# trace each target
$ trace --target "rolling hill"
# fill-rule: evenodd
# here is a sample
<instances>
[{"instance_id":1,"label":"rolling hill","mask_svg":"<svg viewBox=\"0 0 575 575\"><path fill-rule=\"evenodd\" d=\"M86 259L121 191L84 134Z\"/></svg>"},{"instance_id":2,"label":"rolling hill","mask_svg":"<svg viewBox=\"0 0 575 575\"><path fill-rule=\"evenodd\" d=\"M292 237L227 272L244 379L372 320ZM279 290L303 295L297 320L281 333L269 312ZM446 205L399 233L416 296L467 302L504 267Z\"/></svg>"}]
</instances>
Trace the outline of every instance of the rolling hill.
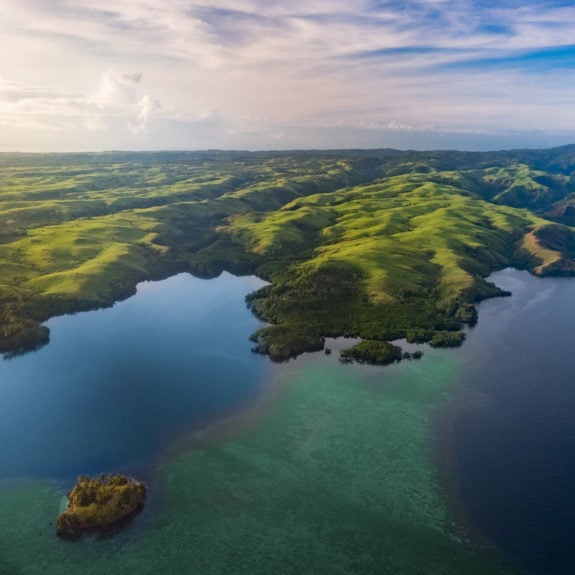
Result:
<instances>
[{"instance_id":1,"label":"rolling hill","mask_svg":"<svg viewBox=\"0 0 575 575\"><path fill-rule=\"evenodd\" d=\"M438 346L459 345L463 340L462 324L476 321L476 302L502 293L485 279L492 271L511 265L539 275L575 275L575 176L575 145L546 150L521 150L479 153L440 151L357 150L272 152L189 152L66 154L0 154L0 351L10 354L30 350L46 343L50 335L41 323L53 315L106 306L133 293L137 282L183 271L210 278L225 270L238 274L255 273L271 283L247 298L252 311L271 325L253 335L256 350L280 360L323 347L325 337L345 335L379 343L401 338Z\"/></svg>"}]
</instances>

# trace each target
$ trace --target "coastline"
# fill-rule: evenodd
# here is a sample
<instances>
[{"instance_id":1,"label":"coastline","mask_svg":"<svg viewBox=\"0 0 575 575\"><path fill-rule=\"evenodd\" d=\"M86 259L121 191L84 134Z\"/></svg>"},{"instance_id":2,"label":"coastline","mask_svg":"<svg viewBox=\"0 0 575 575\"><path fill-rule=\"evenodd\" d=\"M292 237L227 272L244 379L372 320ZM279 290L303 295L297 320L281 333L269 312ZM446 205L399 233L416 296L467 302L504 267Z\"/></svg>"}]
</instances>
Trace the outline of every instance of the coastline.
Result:
<instances>
[{"instance_id":1,"label":"coastline","mask_svg":"<svg viewBox=\"0 0 575 575\"><path fill-rule=\"evenodd\" d=\"M134 527L113 541L82 544L77 553L49 542L41 545L46 572L57 574L62 565L85 565L88 560L96 573L106 573L114 564L117 573L147 572L146 564L167 570L169 564L158 558L163 552L178 565L215 573L232 564L255 574L272 565L281 570L281 561L302 562L314 550L327 571L348 564L348 573L377 573L383 563L421 575L438 570L459 575L462 563L467 573L486 575L511 572L493 547L474 537L459 539L468 526L459 518L449 483L445 483L437 450L437 413L457 395L460 351L428 350L425 363L408 362L384 368L340 365L335 355L305 354L295 361L279 365L267 364L267 369L275 374L258 400L245 411L182 441L155 463L150 503ZM50 485L40 485L16 505L24 510L30 497L29 533L40 510L35 508L40 493L45 493L45 505L57 505L49 500ZM363 549L372 559L356 558L352 567L353 551L345 551L347 537L363 538ZM207 552L223 546L230 551L216 559ZM197 541L202 548L180 549L184 540ZM289 546L301 554L299 559L285 553ZM8 525L0 519L0 533L7 533ZM329 342L334 349L345 342ZM10 551L6 557L14 559L18 554ZM318 562L313 573L322 573ZM338 553L329 555L335 544Z\"/></svg>"}]
</instances>

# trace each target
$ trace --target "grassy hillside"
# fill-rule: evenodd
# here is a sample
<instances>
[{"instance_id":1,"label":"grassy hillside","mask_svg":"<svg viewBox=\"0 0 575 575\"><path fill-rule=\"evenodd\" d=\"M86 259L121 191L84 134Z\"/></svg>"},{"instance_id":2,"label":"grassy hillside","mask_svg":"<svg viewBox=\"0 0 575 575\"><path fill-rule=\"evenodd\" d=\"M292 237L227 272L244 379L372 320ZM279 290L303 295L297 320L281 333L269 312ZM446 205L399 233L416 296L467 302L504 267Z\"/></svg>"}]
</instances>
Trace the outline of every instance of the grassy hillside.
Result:
<instances>
[{"instance_id":1,"label":"grassy hillside","mask_svg":"<svg viewBox=\"0 0 575 575\"><path fill-rule=\"evenodd\" d=\"M322 349L325 336L349 335L371 340L388 340L403 337L440 346L461 344L461 323L475 321L474 303L499 291L483 279L493 270L512 265L540 274L575 274L575 169L575 146L551 150L480 153L447 152L351 151L260 153L229 152L60 154L50 155L0 154L0 352L17 353L46 343L48 333L39 323L56 314L107 305L132 293L137 282L185 270L210 278L225 269L237 273L256 273L272 284L247 298L254 312L272 325L253 335L257 350L281 360L307 350Z\"/></svg>"}]
</instances>

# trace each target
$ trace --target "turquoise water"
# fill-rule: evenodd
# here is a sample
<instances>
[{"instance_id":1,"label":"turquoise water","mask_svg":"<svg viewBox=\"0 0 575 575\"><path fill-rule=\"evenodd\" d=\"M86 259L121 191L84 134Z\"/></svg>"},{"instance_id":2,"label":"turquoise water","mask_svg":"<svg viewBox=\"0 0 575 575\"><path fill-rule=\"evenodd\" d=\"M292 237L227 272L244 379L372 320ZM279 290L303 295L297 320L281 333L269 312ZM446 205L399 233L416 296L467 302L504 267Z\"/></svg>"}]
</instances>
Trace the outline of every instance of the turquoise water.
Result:
<instances>
[{"instance_id":1,"label":"turquoise water","mask_svg":"<svg viewBox=\"0 0 575 575\"><path fill-rule=\"evenodd\" d=\"M56 485L44 482L4 486L0 494L0 551L7 573L60 575L68 573L130 575L198 573L204 575L331 574L494 575L509 573L488 549L468 544L454 522L435 471L430 420L432 409L442 404L457 373L457 365L449 354L430 352L427 360L386 369L340 365L336 357L316 353L277 367L269 376L267 391L254 406L226 424L179 442L179 448L154 466L146 509L127 530L108 540L86 539L71 543L55 538L52 523L62 501L63 491Z\"/></svg>"},{"instance_id":2,"label":"turquoise water","mask_svg":"<svg viewBox=\"0 0 575 575\"><path fill-rule=\"evenodd\" d=\"M140 284L136 296L109 309L51 320L52 343L36 353L1 363L0 383L0 573L9 575L225 573L260 575L272 573L320 574L495 574L507 572L489 549L469 544L456 523L445 498L435 465L431 421L433 411L444 403L458 377L457 353L429 351L425 360L382 368L339 364L337 355L311 354L279 366L250 351L249 335L259 324L245 307L244 296L262 283L254 278L235 278L227 274L206 282L182 274L163 282ZM56 538L53 524L76 474L126 471L149 481L149 496L143 513L123 532L110 539L89 538L71 543Z\"/></svg>"}]
</instances>

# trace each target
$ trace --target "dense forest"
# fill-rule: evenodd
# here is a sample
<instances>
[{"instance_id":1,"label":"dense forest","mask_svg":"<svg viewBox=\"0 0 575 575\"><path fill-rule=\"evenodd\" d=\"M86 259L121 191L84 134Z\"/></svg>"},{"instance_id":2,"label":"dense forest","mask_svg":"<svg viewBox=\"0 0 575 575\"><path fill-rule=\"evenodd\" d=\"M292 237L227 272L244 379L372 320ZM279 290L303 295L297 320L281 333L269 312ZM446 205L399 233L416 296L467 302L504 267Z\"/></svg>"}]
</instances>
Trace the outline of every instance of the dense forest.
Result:
<instances>
[{"instance_id":1,"label":"dense forest","mask_svg":"<svg viewBox=\"0 0 575 575\"><path fill-rule=\"evenodd\" d=\"M14 355L46 344L50 335L41 322L55 315L106 306L133 293L137 282L184 271L211 278L226 270L236 274L256 274L271 283L246 298L255 315L271 324L253 335L254 349L280 361L324 346L324 337L345 335L364 339L360 359L369 360L366 350L383 350L374 343L404 338L437 346L459 345L463 340L462 324L476 322L476 302L502 293L485 279L492 271L511 265L539 275L575 274L575 181L575 145L552 149L474 153L447 151L424 152L380 150L265 152L195 152L60 154L0 154L0 352Z\"/></svg>"}]
</instances>

